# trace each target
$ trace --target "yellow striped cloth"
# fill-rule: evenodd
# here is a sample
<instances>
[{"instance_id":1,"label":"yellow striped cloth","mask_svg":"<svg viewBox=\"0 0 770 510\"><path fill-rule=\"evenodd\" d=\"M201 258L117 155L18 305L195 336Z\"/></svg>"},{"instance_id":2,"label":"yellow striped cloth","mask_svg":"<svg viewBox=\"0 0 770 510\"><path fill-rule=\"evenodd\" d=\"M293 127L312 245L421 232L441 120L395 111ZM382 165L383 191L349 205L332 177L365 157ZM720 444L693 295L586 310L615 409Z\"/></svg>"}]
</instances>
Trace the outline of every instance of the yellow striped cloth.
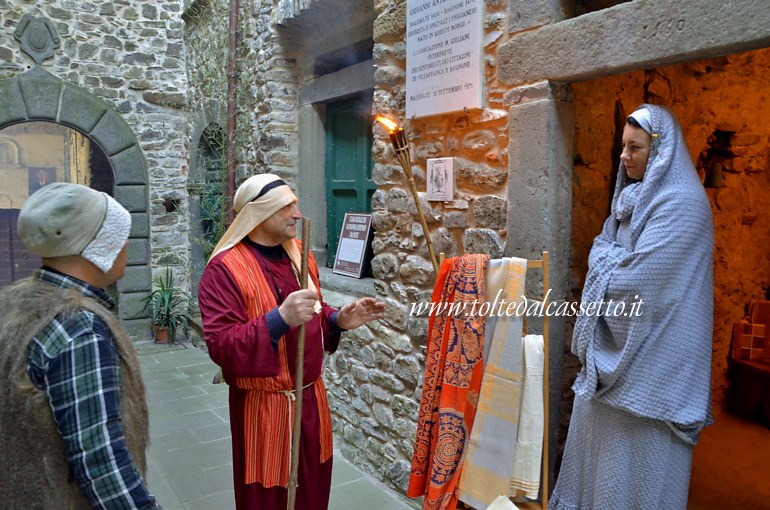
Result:
<instances>
[{"instance_id":1,"label":"yellow striped cloth","mask_svg":"<svg viewBox=\"0 0 770 510\"><path fill-rule=\"evenodd\" d=\"M522 340L522 316L508 316L504 313L510 303L519 304L523 299L526 275L526 259L506 258L500 260L491 260L487 272L487 294L493 315L487 318L487 353L478 407L459 484L459 499L476 509L485 509L499 496L515 496L522 490L528 498L536 499L539 488L542 446L543 416L542 386L543 366L543 347L542 336L529 335ZM504 299L505 306L499 306Z\"/></svg>"}]
</instances>

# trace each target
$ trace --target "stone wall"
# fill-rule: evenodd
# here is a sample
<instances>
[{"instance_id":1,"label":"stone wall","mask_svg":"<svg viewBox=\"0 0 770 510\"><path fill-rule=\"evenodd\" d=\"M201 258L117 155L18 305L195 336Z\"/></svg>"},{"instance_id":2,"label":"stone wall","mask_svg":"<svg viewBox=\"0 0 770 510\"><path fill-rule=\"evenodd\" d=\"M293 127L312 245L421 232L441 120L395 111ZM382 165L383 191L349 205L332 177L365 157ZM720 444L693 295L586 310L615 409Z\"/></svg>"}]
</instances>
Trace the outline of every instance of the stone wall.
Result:
<instances>
[{"instance_id":1,"label":"stone wall","mask_svg":"<svg viewBox=\"0 0 770 510\"><path fill-rule=\"evenodd\" d=\"M362 285L388 303L387 319L345 334L339 351L329 359L326 373L337 443L347 458L402 491L406 489L416 423L427 332L427 317L409 317L410 303L429 300L434 277L416 210L401 169L396 164L385 132L377 130L374 151L375 162L374 179L379 187L372 202L376 232L374 269L375 279ZM490 0L485 3L485 79L488 92L483 110L408 122L407 127L412 143L413 159L419 187L424 189L425 160L429 157L456 156L458 198L450 204L423 202L435 248L451 256L466 252L485 252L499 257L504 251L507 218L508 148L507 110L503 106L503 88L496 82L496 47L507 31L505 2ZM299 137L297 110L298 89L313 80L312 58L303 54L303 45L313 45L312 37L298 37L296 27L312 27L312 16L322 16L323 6L334 7L334 1L279 2L274 8L269 1L241 2L242 37L239 72L251 72L250 91L239 97L239 126L249 122L243 135L240 176L265 171L277 173L301 189L304 178L297 161ZM405 1L374 1L377 18L373 26L375 77L374 112L404 117ZM192 49L190 56L190 87L195 104L203 104L205 87L222 78L224 67L207 65L208 55L222 56L222 42L203 51ZM213 18L216 28L206 22L188 30L190 42L204 33L220 36L226 15ZM331 304L342 305L354 298L354 294L326 289L325 297ZM221 10L226 1L212 8Z\"/></svg>"},{"instance_id":2,"label":"stone wall","mask_svg":"<svg viewBox=\"0 0 770 510\"><path fill-rule=\"evenodd\" d=\"M21 51L13 34L23 15L44 16L52 23L61 41L61 47L55 51L54 57L43 62L42 67L56 77L82 88L110 105L132 129L141 147L148 169L149 208L145 207L134 219L150 223L150 250L138 259L140 263L129 269L121 285L125 288L145 287L150 262L154 272L159 277L169 265L183 286L188 286L187 269L189 256L187 235L188 227L185 187L188 145L185 107L187 87L184 56L182 9L182 0L151 2L133 0L99 2L59 0L35 5L23 0L0 0L0 79L17 76L35 66L34 61ZM147 198L141 197L140 203L146 203Z\"/></svg>"},{"instance_id":3,"label":"stone wall","mask_svg":"<svg viewBox=\"0 0 770 510\"><path fill-rule=\"evenodd\" d=\"M333 356L327 372L337 433L344 453L357 464L403 492L407 487L424 368L428 318L409 315L412 303L429 302L435 277L414 202L403 171L397 164L386 131L375 126L373 179L379 187L371 200L375 232L373 269L375 293L389 305L386 318L378 323L346 334L339 353ZM501 257L505 244L508 173L507 110L503 108L503 90L495 79L495 49L507 28L504 2L487 1L485 7L484 38L485 42L484 65L487 94L483 110L407 121L405 127L411 143L413 169L419 189L425 189L425 159L432 157L455 157L457 194L454 202L428 202L421 192L421 202L436 254L443 252L448 256L481 252ZM374 113L403 120L405 109L405 49L406 4L402 1L380 1L374 3L376 18L373 28L375 76Z\"/></svg>"},{"instance_id":4,"label":"stone wall","mask_svg":"<svg viewBox=\"0 0 770 510\"><path fill-rule=\"evenodd\" d=\"M285 56L276 27L276 21L279 11L273 7L273 2L265 0L246 0L240 2L239 23L237 110L237 126L236 143L239 181L257 173L274 172L294 183L297 170L297 78L294 72L296 60ZM227 86L226 68L229 43L229 2L220 0L213 2L196 2L185 13L189 19L186 39L190 49L188 61L192 112L205 108L208 103L215 102L222 105L226 104Z\"/></svg>"},{"instance_id":5,"label":"stone wall","mask_svg":"<svg viewBox=\"0 0 770 510\"><path fill-rule=\"evenodd\" d=\"M626 115L644 101L670 106L680 120L692 159L704 177L709 168L704 168L705 155L715 131L735 133L730 137L729 151L733 156L724 160L721 188L706 188L712 206L715 228L715 298L713 352L713 376L714 406L723 407L727 386L727 359L733 322L744 316L750 299L764 299L770 285L770 256L766 249L770 242L770 219L765 212L770 209L770 149L770 129L766 121L770 113L763 84L770 78L770 50L765 49L719 58L631 73L573 85L577 122L575 145L575 174L573 192L572 299L579 300L587 265L587 258L593 238L600 230L609 208L609 182L616 102ZM573 363L570 375L565 376L565 387L572 383L579 367Z\"/></svg>"}]
</instances>

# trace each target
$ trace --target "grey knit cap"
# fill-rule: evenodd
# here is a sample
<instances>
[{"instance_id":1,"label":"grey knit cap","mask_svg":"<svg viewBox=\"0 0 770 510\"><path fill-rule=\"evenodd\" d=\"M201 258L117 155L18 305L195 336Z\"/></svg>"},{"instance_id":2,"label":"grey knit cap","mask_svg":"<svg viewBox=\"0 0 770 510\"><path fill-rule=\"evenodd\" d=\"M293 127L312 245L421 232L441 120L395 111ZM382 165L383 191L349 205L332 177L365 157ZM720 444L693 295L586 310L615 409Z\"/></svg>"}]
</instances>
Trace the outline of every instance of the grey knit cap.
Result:
<instances>
[{"instance_id":1,"label":"grey knit cap","mask_svg":"<svg viewBox=\"0 0 770 510\"><path fill-rule=\"evenodd\" d=\"M78 184L62 183L53 183L42 188L30 196L22 208L18 220L18 235L30 252L44 258L55 258L76 255L82 256L93 263L104 272L108 272L128 239L131 223L130 213L109 195Z\"/></svg>"}]
</instances>

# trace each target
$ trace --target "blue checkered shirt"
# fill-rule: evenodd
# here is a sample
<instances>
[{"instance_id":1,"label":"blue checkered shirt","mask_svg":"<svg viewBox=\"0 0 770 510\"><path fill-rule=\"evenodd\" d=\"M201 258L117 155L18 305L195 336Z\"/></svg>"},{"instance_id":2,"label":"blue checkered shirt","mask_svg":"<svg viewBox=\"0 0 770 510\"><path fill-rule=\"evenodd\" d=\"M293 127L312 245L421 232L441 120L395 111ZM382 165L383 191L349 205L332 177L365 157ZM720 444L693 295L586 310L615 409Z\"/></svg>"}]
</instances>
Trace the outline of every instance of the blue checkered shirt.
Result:
<instances>
[{"instance_id":1,"label":"blue checkered shirt","mask_svg":"<svg viewBox=\"0 0 770 510\"><path fill-rule=\"evenodd\" d=\"M75 315L64 320L60 317L56 318L31 340L27 368L28 375L35 386L47 393L54 418L66 447L70 478L76 481L94 509L161 509L153 497L148 491L126 446L120 416L120 388L121 366L111 335L103 321L90 311L82 310ZM37 274L40 280L62 288L72 288L113 311L116 304L106 293L82 281L43 267Z\"/></svg>"}]
</instances>

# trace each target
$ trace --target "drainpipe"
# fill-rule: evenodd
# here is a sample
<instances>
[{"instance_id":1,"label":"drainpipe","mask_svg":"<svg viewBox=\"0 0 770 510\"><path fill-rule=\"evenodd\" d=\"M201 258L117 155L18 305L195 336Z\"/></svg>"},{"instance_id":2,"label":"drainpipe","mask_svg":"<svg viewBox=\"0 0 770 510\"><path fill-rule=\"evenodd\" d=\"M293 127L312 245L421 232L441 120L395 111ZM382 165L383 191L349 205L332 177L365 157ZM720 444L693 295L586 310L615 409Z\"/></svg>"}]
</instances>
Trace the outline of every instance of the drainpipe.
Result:
<instances>
[{"instance_id":1,"label":"drainpipe","mask_svg":"<svg viewBox=\"0 0 770 510\"><path fill-rule=\"evenodd\" d=\"M226 129L227 143L227 172L226 187L228 224L231 224L234 218L233 203L233 198L235 187L236 160L235 155L236 107L236 89L238 78L236 70L236 57L238 41L238 22L239 0L230 0L229 21L229 50L227 66L228 87L227 94L227 125Z\"/></svg>"}]
</instances>

